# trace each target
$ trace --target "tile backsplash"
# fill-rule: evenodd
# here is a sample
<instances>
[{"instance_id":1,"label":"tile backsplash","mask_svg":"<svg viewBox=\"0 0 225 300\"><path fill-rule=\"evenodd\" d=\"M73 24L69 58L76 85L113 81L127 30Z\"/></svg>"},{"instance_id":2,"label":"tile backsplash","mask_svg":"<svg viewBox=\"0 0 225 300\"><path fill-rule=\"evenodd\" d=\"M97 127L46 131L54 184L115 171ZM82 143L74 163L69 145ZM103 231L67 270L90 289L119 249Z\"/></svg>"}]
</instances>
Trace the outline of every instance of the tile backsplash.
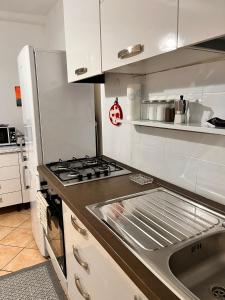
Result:
<instances>
[{"instance_id":1,"label":"tile backsplash","mask_svg":"<svg viewBox=\"0 0 225 300\"><path fill-rule=\"evenodd\" d=\"M142 83L143 89L143 99L155 94L166 96L184 94L186 99L193 101L200 98L202 107L196 107L192 106L192 121L205 121L209 116L216 116L225 119L225 61L211 63L193 66L175 70L167 71L143 77L135 77L127 75L115 74L107 74L105 87L102 87L102 117L103 153L108 156L153 175L219 202L225 205L225 136L189 132L155 128L138 126L134 126L126 122L118 127L111 124L108 117L109 109L117 96L124 113L124 119L126 119L126 110L128 103L126 92L127 85L134 82Z\"/></svg>"}]
</instances>

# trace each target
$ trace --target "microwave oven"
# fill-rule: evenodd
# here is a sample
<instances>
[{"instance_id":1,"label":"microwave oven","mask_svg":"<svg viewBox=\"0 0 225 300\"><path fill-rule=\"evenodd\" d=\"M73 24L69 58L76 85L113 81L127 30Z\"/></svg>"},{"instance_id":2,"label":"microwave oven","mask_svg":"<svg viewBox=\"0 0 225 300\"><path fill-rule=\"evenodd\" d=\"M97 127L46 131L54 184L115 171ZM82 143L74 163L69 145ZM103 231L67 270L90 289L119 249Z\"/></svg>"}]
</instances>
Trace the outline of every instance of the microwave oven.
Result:
<instances>
[{"instance_id":1,"label":"microwave oven","mask_svg":"<svg viewBox=\"0 0 225 300\"><path fill-rule=\"evenodd\" d=\"M0 127L0 146L16 145L16 132L15 127Z\"/></svg>"}]
</instances>

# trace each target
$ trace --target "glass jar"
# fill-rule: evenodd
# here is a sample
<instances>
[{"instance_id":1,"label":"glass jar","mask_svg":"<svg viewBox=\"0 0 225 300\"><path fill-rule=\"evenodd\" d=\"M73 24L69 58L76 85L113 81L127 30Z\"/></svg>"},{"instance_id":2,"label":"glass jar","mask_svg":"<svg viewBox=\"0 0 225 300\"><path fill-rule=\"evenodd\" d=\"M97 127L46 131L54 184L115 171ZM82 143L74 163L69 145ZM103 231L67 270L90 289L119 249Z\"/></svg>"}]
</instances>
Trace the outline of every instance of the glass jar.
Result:
<instances>
[{"instance_id":1,"label":"glass jar","mask_svg":"<svg viewBox=\"0 0 225 300\"><path fill-rule=\"evenodd\" d=\"M156 120L161 122L165 121L165 111L166 101L164 100L159 101L157 103L157 107Z\"/></svg>"},{"instance_id":2,"label":"glass jar","mask_svg":"<svg viewBox=\"0 0 225 300\"><path fill-rule=\"evenodd\" d=\"M174 122L175 113L175 109L174 100L168 100L166 101L165 112L165 122Z\"/></svg>"},{"instance_id":3,"label":"glass jar","mask_svg":"<svg viewBox=\"0 0 225 300\"><path fill-rule=\"evenodd\" d=\"M148 119L152 121L155 121L157 117L157 101L155 100L150 100L149 106L149 110Z\"/></svg>"},{"instance_id":4,"label":"glass jar","mask_svg":"<svg viewBox=\"0 0 225 300\"><path fill-rule=\"evenodd\" d=\"M143 100L141 104L141 119L144 120L148 120L149 118L149 111L150 101L146 100Z\"/></svg>"}]
</instances>

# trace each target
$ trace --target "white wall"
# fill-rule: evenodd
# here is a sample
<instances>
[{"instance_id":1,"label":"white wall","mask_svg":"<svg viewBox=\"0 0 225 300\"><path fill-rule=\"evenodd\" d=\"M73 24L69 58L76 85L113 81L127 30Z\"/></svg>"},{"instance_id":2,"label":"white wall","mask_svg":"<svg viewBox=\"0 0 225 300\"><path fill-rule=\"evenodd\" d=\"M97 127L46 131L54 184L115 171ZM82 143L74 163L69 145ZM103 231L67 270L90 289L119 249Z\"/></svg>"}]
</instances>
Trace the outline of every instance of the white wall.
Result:
<instances>
[{"instance_id":1,"label":"white wall","mask_svg":"<svg viewBox=\"0 0 225 300\"><path fill-rule=\"evenodd\" d=\"M14 87L19 84L17 68L17 56L22 47L28 44L38 48L42 48L58 50L64 50L65 48L64 32L63 13L63 7L62 0L58 0L56 4L52 9L47 16L28 15L4 12L0 12L0 124L3 123L9 124L18 127L16 128L23 132L22 112L22 108L16 106Z\"/></svg>"},{"instance_id":2,"label":"white wall","mask_svg":"<svg viewBox=\"0 0 225 300\"><path fill-rule=\"evenodd\" d=\"M16 126L21 131L23 127L22 124L22 116L21 107L17 107L15 97L14 87L19 84L18 74L17 69L17 56L19 52L24 45L29 44L41 48L45 46L45 37L44 26L42 25L27 23L21 20L16 22L12 21L3 21L0 17L0 123L4 123Z\"/></svg>"},{"instance_id":3,"label":"white wall","mask_svg":"<svg viewBox=\"0 0 225 300\"><path fill-rule=\"evenodd\" d=\"M49 49L56 50L65 50L65 39L64 26L63 5L63 0L58 0L58 1L55 6L54 6L46 17L46 30L47 46Z\"/></svg>"},{"instance_id":4,"label":"white wall","mask_svg":"<svg viewBox=\"0 0 225 300\"><path fill-rule=\"evenodd\" d=\"M111 125L108 116L109 110L117 95L126 119L127 98L126 93L127 84L142 80L125 75L109 74L106 78L106 83L105 92L103 89L102 109L103 131L103 153L106 155L170 182L225 204L225 136L177 131L137 126L136 127L126 123L118 127ZM207 118L209 111L215 116L225 118L225 61L201 65L150 75L143 79L144 89L144 94L155 93L166 96L177 94L185 94L187 99L202 99L201 105L196 107L197 112L193 113L194 118L199 120Z\"/></svg>"}]
</instances>

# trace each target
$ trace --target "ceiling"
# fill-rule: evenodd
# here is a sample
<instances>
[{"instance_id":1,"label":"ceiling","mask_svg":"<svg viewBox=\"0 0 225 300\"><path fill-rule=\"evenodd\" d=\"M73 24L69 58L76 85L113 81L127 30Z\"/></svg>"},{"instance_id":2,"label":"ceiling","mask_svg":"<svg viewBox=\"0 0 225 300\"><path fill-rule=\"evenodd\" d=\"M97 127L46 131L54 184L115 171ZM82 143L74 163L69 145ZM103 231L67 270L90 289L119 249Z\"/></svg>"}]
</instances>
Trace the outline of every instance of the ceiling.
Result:
<instances>
[{"instance_id":1,"label":"ceiling","mask_svg":"<svg viewBox=\"0 0 225 300\"><path fill-rule=\"evenodd\" d=\"M49 12L52 7L58 0L0 0L0 11L6 11L16 13L28 14L37 15L45 15Z\"/></svg>"}]
</instances>

